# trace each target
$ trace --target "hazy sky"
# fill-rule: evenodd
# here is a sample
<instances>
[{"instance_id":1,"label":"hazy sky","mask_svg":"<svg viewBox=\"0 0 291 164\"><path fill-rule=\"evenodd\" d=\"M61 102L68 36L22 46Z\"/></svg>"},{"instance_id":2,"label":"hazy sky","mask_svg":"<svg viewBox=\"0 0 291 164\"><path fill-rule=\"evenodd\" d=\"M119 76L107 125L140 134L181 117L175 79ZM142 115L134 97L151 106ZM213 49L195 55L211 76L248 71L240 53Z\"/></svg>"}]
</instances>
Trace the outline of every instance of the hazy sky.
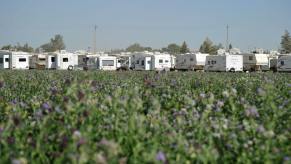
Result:
<instances>
[{"instance_id":1,"label":"hazy sky","mask_svg":"<svg viewBox=\"0 0 291 164\"><path fill-rule=\"evenodd\" d=\"M46 42L56 34L60 34L64 36L65 42L68 50L86 49L93 46L93 34L94 24L98 25L97 36L97 48L100 50L106 50L118 48L125 48L132 43L137 42L144 46L150 46L156 48L160 48L172 43L181 43L185 40L191 49L197 49L207 36L215 43L221 43L225 44L226 36L226 25L229 24L230 28L230 40L233 45L242 49L247 50L251 48L258 47L269 49L277 49L280 45L280 38L285 29L291 31L291 0L1 0L0 5L0 46L7 44L28 43L34 47L37 47Z\"/></svg>"}]
</instances>

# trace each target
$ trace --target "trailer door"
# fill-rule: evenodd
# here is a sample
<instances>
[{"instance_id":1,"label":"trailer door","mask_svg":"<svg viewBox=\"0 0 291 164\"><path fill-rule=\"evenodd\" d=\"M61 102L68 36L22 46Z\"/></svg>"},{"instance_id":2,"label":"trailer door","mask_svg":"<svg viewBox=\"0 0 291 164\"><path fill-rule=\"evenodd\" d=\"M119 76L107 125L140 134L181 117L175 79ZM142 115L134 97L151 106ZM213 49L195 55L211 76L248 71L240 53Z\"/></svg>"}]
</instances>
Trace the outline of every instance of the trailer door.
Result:
<instances>
[{"instance_id":1,"label":"trailer door","mask_svg":"<svg viewBox=\"0 0 291 164\"><path fill-rule=\"evenodd\" d=\"M3 62L4 67L2 68L7 69L11 68L10 67L10 66L9 62L10 64L9 55L4 55Z\"/></svg>"},{"instance_id":2,"label":"trailer door","mask_svg":"<svg viewBox=\"0 0 291 164\"><path fill-rule=\"evenodd\" d=\"M151 70L151 65L152 65L151 61L151 57L145 57L145 70Z\"/></svg>"}]
</instances>

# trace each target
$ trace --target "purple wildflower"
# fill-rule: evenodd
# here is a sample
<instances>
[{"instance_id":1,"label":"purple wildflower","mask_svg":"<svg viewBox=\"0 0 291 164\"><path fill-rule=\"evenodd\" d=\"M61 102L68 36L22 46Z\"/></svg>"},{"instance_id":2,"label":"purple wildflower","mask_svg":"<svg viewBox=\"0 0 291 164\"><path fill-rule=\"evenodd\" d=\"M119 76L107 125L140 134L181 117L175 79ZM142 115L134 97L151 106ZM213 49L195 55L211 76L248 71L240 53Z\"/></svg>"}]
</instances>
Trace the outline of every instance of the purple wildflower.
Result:
<instances>
[{"instance_id":1,"label":"purple wildflower","mask_svg":"<svg viewBox=\"0 0 291 164\"><path fill-rule=\"evenodd\" d=\"M159 151L156 155L156 160L164 162L166 162L166 157L164 153L165 152Z\"/></svg>"},{"instance_id":2,"label":"purple wildflower","mask_svg":"<svg viewBox=\"0 0 291 164\"><path fill-rule=\"evenodd\" d=\"M56 95L58 92L57 87L55 86L53 87L51 87L50 90L52 95Z\"/></svg>"},{"instance_id":3,"label":"purple wildflower","mask_svg":"<svg viewBox=\"0 0 291 164\"><path fill-rule=\"evenodd\" d=\"M255 130L259 133L261 133L265 132L265 129L263 125L261 125Z\"/></svg>"},{"instance_id":4,"label":"purple wildflower","mask_svg":"<svg viewBox=\"0 0 291 164\"><path fill-rule=\"evenodd\" d=\"M248 117L259 117L259 114L256 108L256 107L253 106L251 107L245 111L245 115Z\"/></svg>"},{"instance_id":5,"label":"purple wildflower","mask_svg":"<svg viewBox=\"0 0 291 164\"><path fill-rule=\"evenodd\" d=\"M289 156L285 156L284 159L284 161L290 161L291 159Z\"/></svg>"},{"instance_id":6,"label":"purple wildflower","mask_svg":"<svg viewBox=\"0 0 291 164\"><path fill-rule=\"evenodd\" d=\"M50 110L51 108L51 106L46 102L42 104L41 107L43 110Z\"/></svg>"}]
</instances>

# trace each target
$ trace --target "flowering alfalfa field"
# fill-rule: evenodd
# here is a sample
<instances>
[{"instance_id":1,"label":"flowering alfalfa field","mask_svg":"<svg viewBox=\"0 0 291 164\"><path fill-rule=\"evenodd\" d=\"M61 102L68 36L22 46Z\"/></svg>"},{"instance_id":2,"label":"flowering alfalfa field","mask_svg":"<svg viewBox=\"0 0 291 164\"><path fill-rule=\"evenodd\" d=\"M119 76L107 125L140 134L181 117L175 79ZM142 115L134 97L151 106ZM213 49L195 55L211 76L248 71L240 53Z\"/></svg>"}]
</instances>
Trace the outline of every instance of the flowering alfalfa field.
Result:
<instances>
[{"instance_id":1,"label":"flowering alfalfa field","mask_svg":"<svg viewBox=\"0 0 291 164\"><path fill-rule=\"evenodd\" d=\"M252 162L259 163L267 162L274 163L290 163L291 153L291 74L256 73L252 74L238 73L211 73L171 72L158 74L154 72L111 72L25 71L0 71L0 163L136 163L248 163Z\"/></svg>"}]
</instances>

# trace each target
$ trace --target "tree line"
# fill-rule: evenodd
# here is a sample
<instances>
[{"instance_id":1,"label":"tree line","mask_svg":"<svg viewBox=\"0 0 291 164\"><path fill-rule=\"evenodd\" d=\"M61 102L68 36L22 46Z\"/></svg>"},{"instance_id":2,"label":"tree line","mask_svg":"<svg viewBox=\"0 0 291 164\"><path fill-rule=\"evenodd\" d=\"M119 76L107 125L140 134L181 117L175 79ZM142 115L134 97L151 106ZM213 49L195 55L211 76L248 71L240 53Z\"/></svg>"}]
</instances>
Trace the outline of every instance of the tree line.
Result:
<instances>
[{"instance_id":1,"label":"tree line","mask_svg":"<svg viewBox=\"0 0 291 164\"><path fill-rule=\"evenodd\" d=\"M1 48L1 50L12 50L16 51L33 52L53 52L67 48L66 47L62 35L57 34L52 38L51 38L49 42L44 44L39 47L35 49L27 44L26 42L24 45L17 43L17 45L6 45ZM186 53L190 52L190 48L189 50L187 43L184 41L181 46L175 43L172 43L168 45L168 46L161 49L154 49L150 47L144 47L137 43L135 43L131 45L124 50L123 49L119 50L111 51L114 52L124 52L122 51L131 52L153 51L167 52L174 55ZM200 47L199 50L201 53L216 54L218 49L221 49L225 47L221 44L216 45L207 37L203 42ZM291 53L291 38L290 33L286 30L284 34L282 35L281 40L281 47L280 52L283 54L287 53ZM232 49L232 45L230 44L228 48L228 49Z\"/></svg>"},{"instance_id":2,"label":"tree line","mask_svg":"<svg viewBox=\"0 0 291 164\"><path fill-rule=\"evenodd\" d=\"M46 43L35 49L32 47L27 44L29 43L25 43L23 46L18 43L16 44L18 45L6 45L1 48L1 50L11 50L15 51L32 52L54 52L60 50L62 50L66 48L63 38L63 36L58 34L59 35L55 35L54 38L51 38L50 42Z\"/></svg>"}]
</instances>

